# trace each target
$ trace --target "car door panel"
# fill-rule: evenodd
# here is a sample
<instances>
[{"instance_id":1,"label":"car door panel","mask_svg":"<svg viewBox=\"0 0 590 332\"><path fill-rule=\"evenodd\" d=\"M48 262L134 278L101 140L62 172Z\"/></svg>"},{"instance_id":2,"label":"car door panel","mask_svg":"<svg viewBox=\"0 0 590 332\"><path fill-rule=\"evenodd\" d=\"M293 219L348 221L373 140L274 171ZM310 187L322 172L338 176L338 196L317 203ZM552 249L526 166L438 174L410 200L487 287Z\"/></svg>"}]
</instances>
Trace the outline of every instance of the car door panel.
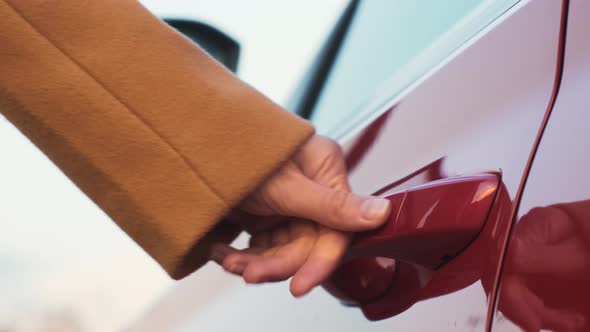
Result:
<instances>
[{"instance_id":1,"label":"car door panel","mask_svg":"<svg viewBox=\"0 0 590 332\"><path fill-rule=\"evenodd\" d=\"M542 138L530 172L511 234L499 284L498 303L493 322L493 331L538 331L542 330L561 331L588 331L590 327L590 288L587 281L590 270L590 177L588 173L590 161L587 151L587 143L590 139L588 128L590 121L590 95L587 90L590 79L590 40L587 35L589 28L590 2L581 0L570 0L563 72L558 96Z\"/></svg>"},{"instance_id":2,"label":"car door panel","mask_svg":"<svg viewBox=\"0 0 590 332\"><path fill-rule=\"evenodd\" d=\"M504 195L497 204L491 220L480 239L473 243L472 252L459 256L450 264L439 271L432 286L421 295L422 301L396 317L387 321L387 328L431 330L438 326L453 327L448 330L485 329L487 301L495 275L501 249L501 244L510 221L510 212L538 130L542 122L554 88L562 3L554 1L534 1L519 5L511 16L476 41L402 97L390 100L387 112L371 114L379 125L377 131L370 117L341 138L347 152L355 156L351 179L353 189L361 193L371 194L426 165L437 164L436 169L429 168L428 177L421 172L393 189L400 189L442 178L492 171L501 172ZM442 291L449 283L449 277L465 274L463 280L453 279L453 285ZM479 254L485 263L476 268L471 264ZM369 137L370 144L361 144Z\"/></svg>"}]
</instances>

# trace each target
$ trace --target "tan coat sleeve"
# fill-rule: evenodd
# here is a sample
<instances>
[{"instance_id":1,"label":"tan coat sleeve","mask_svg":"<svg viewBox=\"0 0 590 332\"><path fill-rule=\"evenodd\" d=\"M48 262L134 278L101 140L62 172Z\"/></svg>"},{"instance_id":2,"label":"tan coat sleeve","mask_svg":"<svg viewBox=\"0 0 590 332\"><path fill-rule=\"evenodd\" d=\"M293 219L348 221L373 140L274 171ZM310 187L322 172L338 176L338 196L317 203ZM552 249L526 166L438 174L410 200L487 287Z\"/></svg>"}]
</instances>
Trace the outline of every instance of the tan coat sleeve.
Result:
<instances>
[{"instance_id":1,"label":"tan coat sleeve","mask_svg":"<svg viewBox=\"0 0 590 332\"><path fill-rule=\"evenodd\" d=\"M288 113L236 78L189 41L166 26L134 0L0 0L0 111L52 160L83 191L175 278L182 278L206 262L208 246L215 239L232 240L238 232L221 224L211 231L228 210L238 202L291 154L314 131L307 123Z\"/></svg>"}]
</instances>

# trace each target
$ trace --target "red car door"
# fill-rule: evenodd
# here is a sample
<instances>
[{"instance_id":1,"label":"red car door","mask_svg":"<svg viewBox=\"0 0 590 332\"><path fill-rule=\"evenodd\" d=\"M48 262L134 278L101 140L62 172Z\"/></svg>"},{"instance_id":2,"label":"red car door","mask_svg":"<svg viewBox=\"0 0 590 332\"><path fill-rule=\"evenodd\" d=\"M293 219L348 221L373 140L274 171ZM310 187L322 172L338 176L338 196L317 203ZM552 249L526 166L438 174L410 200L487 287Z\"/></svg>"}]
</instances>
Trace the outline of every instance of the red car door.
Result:
<instances>
[{"instance_id":1,"label":"red car door","mask_svg":"<svg viewBox=\"0 0 590 332\"><path fill-rule=\"evenodd\" d=\"M435 271L430 280L419 287L411 284L410 277L394 277L389 285L365 286L371 296L361 299L361 306L366 318L379 320L397 315L380 323L384 330L484 330L504 242L519 195L519 188L546 112L551 105L557 78L556 70L560 56L560 35L564 21L564 2L550 1L533 1L518 4L503 21L484 33L471 44L415 86L390 99L373 96L367 112L360 111L342 121L341 126L334 126L339 116L314 115L319 124L325 118L331 128L327 133L334 133L344 143L348 158L353 189L362 193L378 193L385 195L442 179L494 172L501 177L501 185L492 209L479 236L462 253ZM361 273L370 263L360 261L352 268L344 268L336 274L360 275L357 283L382 282L388 276L377 277ZM393 261L383 257L373 262L385 269L393 269ZM346 66L346 58L339 58L330 79L337 81L339 65ZM323 98L336 95L328 85ZM320 99L318 112L331 103ZM409 287L415 287L417 294L404 294ZM347 48L345 42L341 57L345 57ZM400 297L408 297L405 303L400 303ZM416 272L411 275L419 279L420 273ZM354 38L354 27L349 37Z\"/></svg>"},{"instance_id":2,"label":"red car door","mask_svg":"<svg viewBox=\"0 0 590 332\"><path fill-rule=\"evenodd\" d=\"M493 331L512 331L519 328L526 331L590 331L590 287L588 280L590 268L590 159L587 146L590 141L589 125L590 121L590 95L588 91L590 80L590 40L587 35L590 30L590 2L582 0L571 0L569 6L562 79L558 94L529 174L507 247L501 277L498 283L497 305L493 322Z\"/></svg>"}]
</instances>

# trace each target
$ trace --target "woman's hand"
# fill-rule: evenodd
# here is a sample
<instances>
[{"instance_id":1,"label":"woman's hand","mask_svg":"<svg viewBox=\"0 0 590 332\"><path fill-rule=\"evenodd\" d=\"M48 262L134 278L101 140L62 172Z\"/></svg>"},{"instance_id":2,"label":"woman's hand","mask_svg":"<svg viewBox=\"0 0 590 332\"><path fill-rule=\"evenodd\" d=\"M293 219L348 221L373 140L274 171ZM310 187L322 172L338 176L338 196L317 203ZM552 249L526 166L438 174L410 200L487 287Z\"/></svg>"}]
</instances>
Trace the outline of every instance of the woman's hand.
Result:
<instances>
[{"instance_id":1,"label":"woman's hand","mask_svg":"<svg viewBox=\"0 0 590 332\"><path fill-rule=\"evenodd\" d=\"M212 258L230 272L242 276L247 283L259 283L285 280L292 277L290 289L294 296L304 295L327 279L337 266L346 251L351 237L348 232L373 229L385 222L391 208L388 200L375 197L364 197L350 193L345 162L339 145L330 139L320 136L314 136L279 170L267 180L227 217L231 222L236 223L252 235L249 249L237 250L221 243L213 247Z\"/></svg>"}]
</instances>

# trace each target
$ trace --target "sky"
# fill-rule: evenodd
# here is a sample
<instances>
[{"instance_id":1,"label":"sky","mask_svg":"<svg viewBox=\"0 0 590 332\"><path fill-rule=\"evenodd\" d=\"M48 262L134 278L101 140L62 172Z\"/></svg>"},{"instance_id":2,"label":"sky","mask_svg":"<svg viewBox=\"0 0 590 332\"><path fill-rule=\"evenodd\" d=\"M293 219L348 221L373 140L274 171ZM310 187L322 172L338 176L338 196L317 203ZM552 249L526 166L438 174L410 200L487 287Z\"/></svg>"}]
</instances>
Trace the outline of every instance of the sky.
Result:
<instances>
[{"instance_id":1,"label":"sky","mask_svg":"<svg viewBox=\"0 0 590 332\"><path fill-rule=\"evenodd\" d=\"M7 121L0 116L0 149L3 153L0 165L0 291L0 331L22 332L29 331L113 331L118 330L157 331L173 327L180 330L185 326L200 327L208 331L211 323L194 321L195 311L213 301L223 292L227 293L241 286L239 279L224 275L218 267L210 265L182 282L172 282L147 255L110 221L108 217L87 198L38 150ZM284 104L295 87L345 4L345 0L281 0L142 0L145 6L159 16L186 18L204 21L222 30L240 42L242 54L239 66L239 76L278 103ZM185 325L181 323L192 319L192 323Z\"/></svg>"}]
</instances>

